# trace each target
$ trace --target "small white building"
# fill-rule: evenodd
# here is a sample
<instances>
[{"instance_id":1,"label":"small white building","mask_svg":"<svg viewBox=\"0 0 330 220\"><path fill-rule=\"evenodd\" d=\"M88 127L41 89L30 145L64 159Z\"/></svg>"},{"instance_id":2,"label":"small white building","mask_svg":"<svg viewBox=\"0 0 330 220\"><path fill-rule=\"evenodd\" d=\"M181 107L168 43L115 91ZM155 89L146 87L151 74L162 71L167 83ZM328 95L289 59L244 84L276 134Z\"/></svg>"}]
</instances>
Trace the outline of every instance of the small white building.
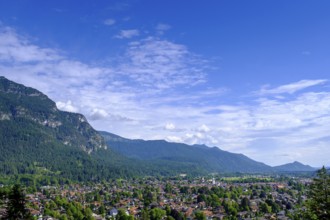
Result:
<instances>
[{"instance_id":1,"label":"small white building","mask_svg":"<svg viewBox=\"0 0 330 220\"><path fill-rule=\"evenodd\" d=\"M109 213L110 216L114 217L118 215L118 210L115 208L114 208L110 210Z\"/></svg>"}]
</instances>

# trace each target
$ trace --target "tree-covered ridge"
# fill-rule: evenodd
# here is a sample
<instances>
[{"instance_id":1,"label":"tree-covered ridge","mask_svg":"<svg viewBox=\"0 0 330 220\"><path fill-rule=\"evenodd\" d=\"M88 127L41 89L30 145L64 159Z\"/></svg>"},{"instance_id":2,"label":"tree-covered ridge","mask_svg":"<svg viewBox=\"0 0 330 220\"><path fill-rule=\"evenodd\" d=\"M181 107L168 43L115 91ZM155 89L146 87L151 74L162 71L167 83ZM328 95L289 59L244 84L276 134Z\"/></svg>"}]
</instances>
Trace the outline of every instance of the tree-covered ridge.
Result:
<instances>
[{"instance_id":1,"label":"tree-covered ridge","mask_svg":"<svg viewBox=\"0 0 330 220\"><path fill-rule=\"evenodd\" d=\"M237 154L221 150L217 147L208 147L204 145L189 145L181 143L173 143L162 140L155 140L127 139L108 132L100 131L100 133L111 148L111 149L128 157L160 166L170 164L188 164L193 168L198 167L200 171L209 172L232 173L236 172L245 173L253 173L292 172L306 173L315 171L316 169L298 162L289 163L281 166L271 167L251 159L242 154Z\"/></svg>"},{"instance_id":2,"label":"tree-covered ridge","mask_svg":"<svg viewBox=\"0 0 330 220\"><path fill-rule=\"evenodd\" d=\"M189 145L178 143L172 143L161 140L150 141L126 139L107 132L100 132L108 144L114 150L128 157L153 163L164 164L170 164L175 163L180 164L188 164L199 167L202 170L209 172L244 172L242 173L251 172L249 173L258 172L272 172L272 168L262 163L253 160L241 154L236 154L221 150L216 147L210 148L203 145Z\"/></svg>"}]
</instances>

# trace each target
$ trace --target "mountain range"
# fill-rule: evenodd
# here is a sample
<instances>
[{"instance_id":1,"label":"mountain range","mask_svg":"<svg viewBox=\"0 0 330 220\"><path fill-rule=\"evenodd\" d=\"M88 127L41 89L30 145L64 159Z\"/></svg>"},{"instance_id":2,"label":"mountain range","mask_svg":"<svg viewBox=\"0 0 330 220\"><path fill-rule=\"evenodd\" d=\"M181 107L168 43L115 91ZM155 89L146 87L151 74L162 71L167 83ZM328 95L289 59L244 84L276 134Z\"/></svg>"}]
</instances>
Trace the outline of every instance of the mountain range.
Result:
<instances>
[{"instance_id":1,"label":"mountain range","mask_svg":"<svg viewBox=\"0 0 330 220\"><path fill-rule=\"evenodd\" d=\"M211 148L204 145L190 145L179 143L173 143L162 140L152 140L148 141L142 140L132 140L120 137L110 133L104 132L100 132L108 144L113 150L122 154L128 157L144 161L155 162L161 162L165 164L178 163L189 163L193 165L197 165L202 169L208 172L240 172L244 173L263 172L271 172L272 168L262 163L253 160L241 154L236 154L221 150L215 146Z\"/></svg>"},{"instance_id":2,"label":"mountain range","mask_svg":"<svg viewBox=\"0 0 330 220\"><path fill-rule=\"evenodd\" d=\"M11 81L1 76L0 79L0 173L9 175L16 174L30 174L43 173L75 180L97 180L128 176L155 175L174 175L185 173L197 175L211 173L231 173L235 172L248 173L268 173L280 171L313 171L311 167L303 165L297 162L277 167L271 167L267 165L253 160L242 154L236 154L221 150L217 147L208 147L204 145L190 145L179 143L172 143L161 140L131 140L104 131L98 132L90 125L85 117L80 114L61 111L57 108L55 102L39 91Z\"/></svg>"}]
</instances>

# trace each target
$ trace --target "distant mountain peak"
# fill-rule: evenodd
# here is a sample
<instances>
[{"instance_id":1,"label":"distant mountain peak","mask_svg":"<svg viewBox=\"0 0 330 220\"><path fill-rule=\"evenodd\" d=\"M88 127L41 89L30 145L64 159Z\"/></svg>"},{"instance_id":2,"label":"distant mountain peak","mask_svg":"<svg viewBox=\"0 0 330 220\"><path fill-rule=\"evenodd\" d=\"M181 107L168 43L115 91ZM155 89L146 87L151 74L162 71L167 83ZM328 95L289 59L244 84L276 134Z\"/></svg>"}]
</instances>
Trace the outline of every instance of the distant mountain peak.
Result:
<instances>
[{"instance_id":1,"label":"distant mountain peak","mask_svg":"<svg viewBox=\"0 0 330 220\"><path fill-rule=\"evenodd\" d=\"M285 165L275 166L274 169L278 171L291 172L309 171L315 171L316 169L308 165L305 165L297 161L293 161L295 162L284 164Z\"/></svg>"},{"instance_id":2,"label":"distant mountain peak","mask_svg":"<svg viewBox=\"0 0 330 220\"><path fill-rule=\"evenodd\" d=\"M24 85L11 81L6 78L2 76L0 76L0 91L4 93L11 94L16 94L26 96L38 96L43 99L48 99L48 97L44 94L37 90L33 88L24 86ZM53 103L55 107L55 103L53 101Z\"/></svg>"}]
</instances>

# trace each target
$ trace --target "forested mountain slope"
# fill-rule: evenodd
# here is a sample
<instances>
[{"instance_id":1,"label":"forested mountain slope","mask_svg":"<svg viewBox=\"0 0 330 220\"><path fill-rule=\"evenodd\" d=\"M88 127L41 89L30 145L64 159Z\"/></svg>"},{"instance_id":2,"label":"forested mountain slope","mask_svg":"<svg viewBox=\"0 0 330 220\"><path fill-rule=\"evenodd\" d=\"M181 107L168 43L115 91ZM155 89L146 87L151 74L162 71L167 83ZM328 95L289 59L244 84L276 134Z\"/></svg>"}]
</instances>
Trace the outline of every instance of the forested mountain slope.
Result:
<instances>
[{"instance_id":1,"label":"forested mountain slope","mask_svg":"<svg viewBox=\"0 0 330 220\"><path fill-rule=\"evenodd\" d=\"M144 140L131 140L106 132L100 132L108 144L113 150L122 154L128 157L151 162L161 162L165 164L175 162L184 164L189 163L200 167L200 169L206 170L209 172L246 172L250 173L257 172L271 172L272 168L262 163L253 160L241 154L236 154L221 150L216 147L210 148L204 145L188 145L180 143L172 143L161 140L146 141Z\"/></svg>"},{"instance_id":2,"label":"forested mountain slope","mask_svg":"<svg viewBox=\"0 0 330 220\"><path fill-rule=\"evenodd\" d=\"M0 173L9 174L35 173L41 170L45 173L56 175L79 180L91 178L98 176L104 172L104 176L109 176L115 173L119 173L118 169L114 169L108 164L99 162L91 155L98 151L106 151L109 156L109 161L113 158L117 158L116 154L106 149L106 145L103 138L91 127L84 116L80 114L65 112L58 110L54 102L37 90L25 86L8 80L0 76Z\"/></svg>"}]
</instances>

